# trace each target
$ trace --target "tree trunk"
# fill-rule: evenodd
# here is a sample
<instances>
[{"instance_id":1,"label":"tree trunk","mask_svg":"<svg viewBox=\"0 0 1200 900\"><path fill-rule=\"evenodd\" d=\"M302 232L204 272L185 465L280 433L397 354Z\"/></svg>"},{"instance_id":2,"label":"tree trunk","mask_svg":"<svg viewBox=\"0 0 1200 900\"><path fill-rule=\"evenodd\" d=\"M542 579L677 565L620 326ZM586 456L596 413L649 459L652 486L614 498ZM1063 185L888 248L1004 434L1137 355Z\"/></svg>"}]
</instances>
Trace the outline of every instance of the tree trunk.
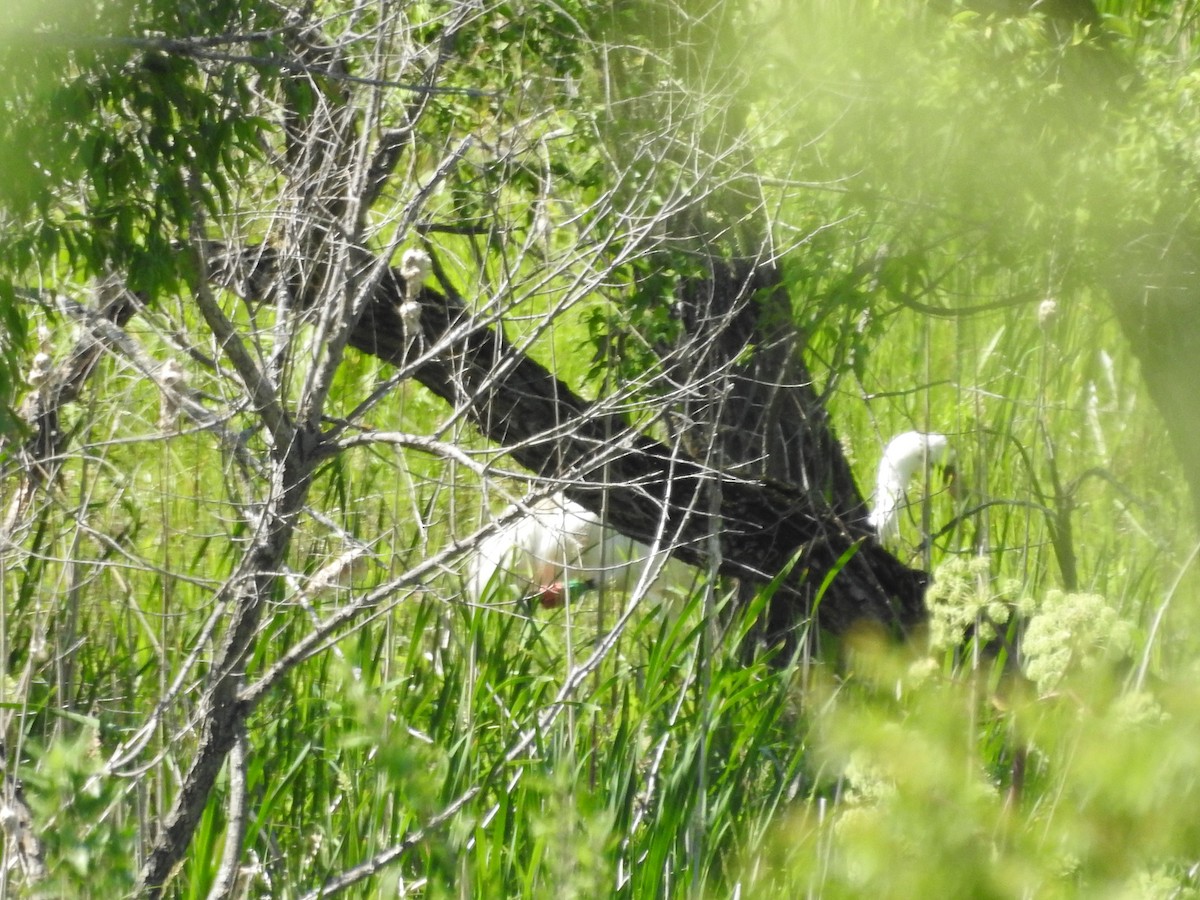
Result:
<instances>
[{"instance_id":1,"label":"tree trunk","mask_svg":"<svg viewBox=\"0 0 1200 900\"><path fill-rule=\"evenodd\" d=\"M1109 277L1109 295L1123 333L1139 363L1147 391L1162 415L1189 488L1196 523L1200 527L1200 388L1197 383L1197 368L1200 363L1200 254L1196 253L1200 237L1196 222L1185 220L1165 224L1136 240L1116 243L1105 270Z\"/></svg>"},{"instance_id":2,"label":"tree trunk","mask_svg":"<svg viewBox=\"0 0 1200 900\"><path fill-rule=\"evenodd\" d=\"M672 133L661 145L666 162L648 174L669 195L676 172L702 173L682 204L663 221L667 239L648 259L652 270L684 270L675 283L674 307L681 327L677 340L659 351L670 384L684 385L683 399L667 409L692 460L729 475L715 488L720 501L739 477L784 484L803 501L811 530L826 521L841 537L819 539L833 545L872 538L863 499L801 353L803 342L772 244L770 221L755 158L751 109L743 89L747 74L756 64L756 40L746 32L745 12L716 0L686 0L678 4L649 5L658 18L643 16L612 23L615 48L608 58L622 113L609 119L608 151L623 171L636 170L644 137L669 121ZM800 626L812 617L812 590L775 596L765 618L768 639ZM742 600L752 597L763 571L778 571L778 562L763 563L758 576L743 584ZM905 623L921 619L920 590L906 601ZM838 619L840 629L854 619L849 607L823 614L822 624ZM718 532L739 529L738 521L707 521ZM652 46L656 53L621 52L626 46ZM685 86L679 93L660 89L663 83ZM631 45L627 30L640 30Z\"/></svg>"},{"instance_id":3,"label":"tree trunk","mask_svg":"<svg viewBox=\"0 0 1200 900\"><path fill-rule=\"evenodd\" d=\"M638 433L622 416L596 410L541 365L521 353L497 331L477 324L462 299L424 286L420 291L421 335L406 335L398 307L408 291L400 271L391 270L376 290L350 341L352 345L399 367L422 349L446 344L443 350L416 365L413 376L433 393L467 413L485 435L535 474L568 480L567 493L623 533L642 541L653 541L663 525L674 538L673 555L700 567L707 565L711 514L707 494L720 479L719 531L722 574L762 584L792 566L778 595L787 599L788 625L795 626L812 615L818 592L828 576L837 572L815 611L822 626L840 634L864 619L904 631L924 621L923 595L928 576L899 562L866 533L857 506L843 519L819 492L787 483L714 470ZM255 247L241 257L265 265L271 257ZM270 282L262 274L232 280L243 287ZM836 441L827 433L806 446Z\"/></svg>"},{"instance_id":4,"label":"tree trunk","mask_svg":"<svg viewBox=\"0 0 1200 900\"><path fill-rule=\"evenodd\" d=\"M800 353L801 338L792 321L791 302L775 264L751 259L726 260L709 256L707 277L685 279L679 284L677 304L682 313L685 353L677 346L669 357L688 360L688 370L680 373L679 382L695 386L679 417L688 433L687 445L693 458L737 476L788 484L806 497L815 517L826 519L860 540L872 535L865 520L866 508L847 461ZM773 597L764 620L767 641L809 620L811 598ZM757 583L743 584L742 601L753 596Z\"/></svg>"},{"instance_id":5,"label":"tree trunk","mask_svg":"<svg viewBox=\"0 0 1200 900\"><path fill-rule=\"evenodd\" d=\"M720 471L642 435L622 416L595 408L535 361L521 353L500 332L477 323L462 298L425 286L419 292L421 334L406 334L398 306L408 295L403 275L392 268L380 282L351 337L351 345L399 367L431 346L444 348L414 365L413 378L451 405L463 409L484 435L534 474L567 481L567 494L624 534L649 543L662 533L672 536L672 555L704 569L709 562L708 539L716 515L722 574L762 585L792 567L777 595L783 600L771 622L775 635L808 621L825 578L837 572L815 611L822 627L841 634L860 621L872 621L903 632L925 621L923 598L928 575L905 566L878 544L865 526L861 500L827 419L814 395L812 407L792 407L807 417L807 428L785 433L783 412L753 419L760 434L765 424L799 445L809 484L795 483L726 468ZM271 282L272 252L252 246L234 258L214 258L211 270L252 303ZM720 507L711 510L707 500L719 479ZM760 436L744 446L759 447Z\"/></svg>"},{"instance_id":6,"label":"tree trunk","mask_svg":"<svg viewBox=\"0 0 1200 900\"><path fill-rule=\"evenodd\" d=\"M1200 527L1200 391L1196 387L1195 373L1200 352L1200 223L1190 197L1161 197L1162 206L1150 223L1114 222L1107 212L1113 187L1102 178L1088 190L1092 203L1092 232L1100 248L1101 263L1097 270L1101 287L1106 291L1124 335L1140 365L1147 391L1161 414L1189 488L1195 521ZM1005 0L1000 5L1009 13L1040 12L1065 44L1073 65L1064 68L1079 103L1092 105L1095 115L1081 115L1071 119L1082 127L1096 128L1102 109L1115 108L1119 115L1138 116L1135 92L1140 82L1128 64L1112 48L1093 0L1056 0L1052 2ZM1187 161L1178 161L1181 183L1190 184L1194 178ZM1086 29L1089 41L1077 42L1072 36Z\"/></svg>"}]
</instances>

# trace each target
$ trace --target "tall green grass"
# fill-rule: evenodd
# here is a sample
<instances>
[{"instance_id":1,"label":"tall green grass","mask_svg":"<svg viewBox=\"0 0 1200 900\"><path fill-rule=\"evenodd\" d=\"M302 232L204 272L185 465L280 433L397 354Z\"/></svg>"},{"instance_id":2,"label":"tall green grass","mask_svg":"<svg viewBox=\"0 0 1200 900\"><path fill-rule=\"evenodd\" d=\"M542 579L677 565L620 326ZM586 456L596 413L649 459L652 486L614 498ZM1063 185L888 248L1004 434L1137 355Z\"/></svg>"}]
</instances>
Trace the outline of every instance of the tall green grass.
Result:
<instances>
[{"instance_id":1,"label":"tall green grass","mask_svg":"<svg viewBox=\"0 0 1200 900\"><path fill-rule=\"evenodd\" d=\"M430 897L971 896L1155 896L1194 890L1195 620L1185 497L1154 413L1102 305L1084 296L1063 304L1056 322L1040 326L1034 311L935 322L909 311L873 310L886 320L843 366L845 330L816 333L809 351L829 389L834 418L865 486L887 436L910 427L948 432L957 452L957 487L913 486L929 496L927 514L915 507L896 552L938 573L938 614L951 626L932 647L886 648L854 635L823 655L773 660L740 651L762 604L732 614L721 584L661 601L589 596L568 610L535 610L501 585L483 605L465 601L456 564L410 585L402 578L487 517L482 498L524 490L518 480L481 484L461 468L411 450L357 450L321 470L280 591L268 613L250 675L263 670L325 615L380 584L398 585L351 631L295 669L251 716L244 879L247 896L300 897L381 853L395 858L347 892L367 898L403 890ZM114 358L106 360L74 422L77 447L52 490L38 494L3 553L2 696L9 759L25 783L47 851L48 881L28 888L10 871L7 895L122 896L195 748L194 712L210 654L215 590L233 574L247 532L235 509L262 489L209 432L161 433L156 391ZM212 799L172 894L206 897L225 847L227 780ZM405 383L370 415L375 426L438 434L446 411L417 387ZM340 414L389 372L368 359L349 357L339 378ZM306 580L356 545L368 547L367 564L321 593L304 594ZM580 337L579 319L544 334L539 353ZM996 656L987 629L1011 642L1024 633L1026 652ZM228 386L197 368L192 382L218 397ZM461 425L447 436L490 453Z\"/></svg>"}]
</instances>

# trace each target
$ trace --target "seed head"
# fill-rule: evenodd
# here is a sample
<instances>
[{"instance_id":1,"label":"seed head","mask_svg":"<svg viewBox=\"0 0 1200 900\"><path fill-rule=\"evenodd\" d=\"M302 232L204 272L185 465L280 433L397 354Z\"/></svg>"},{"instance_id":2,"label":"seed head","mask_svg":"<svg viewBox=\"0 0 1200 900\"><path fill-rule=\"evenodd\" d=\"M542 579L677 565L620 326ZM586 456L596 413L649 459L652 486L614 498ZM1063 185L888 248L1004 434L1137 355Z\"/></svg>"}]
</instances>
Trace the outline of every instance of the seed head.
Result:
<instances>
[{"instance_id":1,"label":"seed head","mask_svg":"<svg viewBox=\"0 0 1200 900\"><path fill-rule=\"evenodd\" d=\"M1053 325L1059 315L1059 308L1056 300L1052 297L1047 297L1039 303L1037 313L1038 324L1042 329L1046 329Z\"/></svg>"},{"instance_id":2,"label":"seed head","mask_svg":"<svg viewBox=\"0 0 1200 900\"><path fill-rule=\"evenodd\" d=\"M432 262L430 256L424 250L417 248L408 248L401 257L400 273L407 283L420 283L432 272Z\"/></svg>"}]
</instances>

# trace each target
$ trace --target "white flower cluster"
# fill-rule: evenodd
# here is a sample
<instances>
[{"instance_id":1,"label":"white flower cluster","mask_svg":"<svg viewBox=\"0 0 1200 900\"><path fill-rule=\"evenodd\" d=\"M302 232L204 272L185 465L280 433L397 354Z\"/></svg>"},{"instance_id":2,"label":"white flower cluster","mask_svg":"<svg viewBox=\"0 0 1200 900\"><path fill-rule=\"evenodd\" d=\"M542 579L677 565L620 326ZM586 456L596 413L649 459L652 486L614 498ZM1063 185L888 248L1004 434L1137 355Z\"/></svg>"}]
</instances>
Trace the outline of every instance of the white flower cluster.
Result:
<instances>
[{"instance_id":1,"label":"white flower cluster","mask_svg":"<svg viewBox=\"0 0 1200 900\"><path fill-rule=\"evenodd\" d=\"M1059 317L1060 310L1057 301L1052 297L1047 297L1039 303L1037 310L1037 319L1039 327L1044 330L1048 329L1056 323Z\"/></svg>"},{"instance_id":2,"label":"white flower cluster","mask_svg":"<svg viewBox=\"0 0 1200 900\"><path fill-rule=\"evenodd\" d=\"M1087 593L1069 593L1059 590L1049 590L1038 606L1038 610L1029 623L1022 643L1026 674L1043 694L1053 690L1073 665L1086 670L1105 662L1113 662L1126 656L1132 644L1132 625L1122 620L1102 595Z\"/></svg>"},{"instance_id":3,"label":"white flower cluster","mask_svg":"<svg viewBox=\"0 0 1200 900\"><path fill-rule=\"evenodd\" d=\"M870 752L860 749L851 753L842 772L845 783L845 797L848 803L863 805L870 804L894 798L896 791L896 784L886 769L873 759ZM896 727L892 724L884 727Z\"/></svg>"},{"instance_id":4,"label":"white flower cluster","mask_svg":"<svg viewBox=\"0 0 1200 900\"><path fill-rule=\"evenodd\" d=\"M1113 703L1110 711L1114 724L1114 731L1134 732L1148 727L1162 725L1170 721L1171 716L1159 703L1152 693L1146 691L1133 691L1120 695Z\"/></svg>"},{"instance_id":5,"label":"white flower cluster","mask_svg":"<svg viewBox=\"0 0 1200 900\"><path fill-rule=\"evenodd\" d=\"M1029 618L1021 643L1023 669L1042 694L1052 691L1071 667L1087 670L1105 662L1117 661L1129 653L1132 641L1132 628L1100 594L1071 593L1053 588L1038 600L1022 595L1019 584L1013 580L998 581L991 576L989 559L982 557L949 560L937 569L926 597L930 615L931 646L936 652L962 645L969 632L978 640L991 641L1007 626L1015 612Z\"/></svg>"},{"instance_id":6,"label":"white flower cluster","mask_svg":"<svg viewBox=\"0 0 1200 900\"><path fill-rule=\"evenodd\" d=\"M421 305L418 299L421 284L432 272L432 260L427 252L418 248L410 248L401 255L400 272L405 281L405 297L398 305L397 309L403 324L407 344L411 346L414 340L420 335Z\"/></svg>"},{"instance_id":7,"label":"white flower cluster","mask_svg":"<svg viewBox=\"0 0 1200 900\"><path fill-rule=\"evenodd\" d=\"M180 409L180 392L187 386L187 374L177 360L170 358L160 367L157 376L160 387L160 407L159 428L164 431L175 430L178 426L178 416Z\"/></svg>"},{"instance_id":8,"label":"white flower cluster","mask_svg":"<svg viewBox=\"0 0 1200 900\"><path fill-rule=\"evenodd\" d=\"M409 299L401 302L397 308L407 337L411 341L420 331L421 313L422 309L421 304L417 301Z\"/></svg>"},{"instance_id":9,"label":"white flower cluster","mask_svg":"<svg viewBox=\"0 0 1200 900\"><path fill-rule=\"evenodd\" d=\"M954 558L941 565L934 574L934 580L927 592L926 600L930 613L931 646L937 651L959 646L965 641L969 628L977 639L987 642L995 638L1008 623L1014 610L1031 611L1032 605L1028 598L1017 598L1019 587L1017 582L1008 579L998 584L992 577L988 558L978 557Z\"/></svg>"}]
</instances>

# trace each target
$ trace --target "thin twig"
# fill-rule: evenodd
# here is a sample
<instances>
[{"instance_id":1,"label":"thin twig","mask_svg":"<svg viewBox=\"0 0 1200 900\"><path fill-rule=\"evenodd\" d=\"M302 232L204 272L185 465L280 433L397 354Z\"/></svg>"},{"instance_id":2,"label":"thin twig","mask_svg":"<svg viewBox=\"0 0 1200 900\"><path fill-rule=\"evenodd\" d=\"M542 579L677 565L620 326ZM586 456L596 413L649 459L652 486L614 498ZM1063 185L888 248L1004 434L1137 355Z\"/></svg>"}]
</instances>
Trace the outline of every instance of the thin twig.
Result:
<instances>
[{"instance_id":1,"label":"thin twig","mask_svg":"<svg viewBox=\"0 0 1200 900\"><path fill-rule=\"evenodd\" d=\"M247 772L249 744L244 723L238 732L228 758L229 784L229 794L226 807L227 813L224 848L219 869L208 896L208 900L229 900L234 897L238 886L241 852L247 828L249 798L247 791Z\"/></svg>"}]
</instances>

